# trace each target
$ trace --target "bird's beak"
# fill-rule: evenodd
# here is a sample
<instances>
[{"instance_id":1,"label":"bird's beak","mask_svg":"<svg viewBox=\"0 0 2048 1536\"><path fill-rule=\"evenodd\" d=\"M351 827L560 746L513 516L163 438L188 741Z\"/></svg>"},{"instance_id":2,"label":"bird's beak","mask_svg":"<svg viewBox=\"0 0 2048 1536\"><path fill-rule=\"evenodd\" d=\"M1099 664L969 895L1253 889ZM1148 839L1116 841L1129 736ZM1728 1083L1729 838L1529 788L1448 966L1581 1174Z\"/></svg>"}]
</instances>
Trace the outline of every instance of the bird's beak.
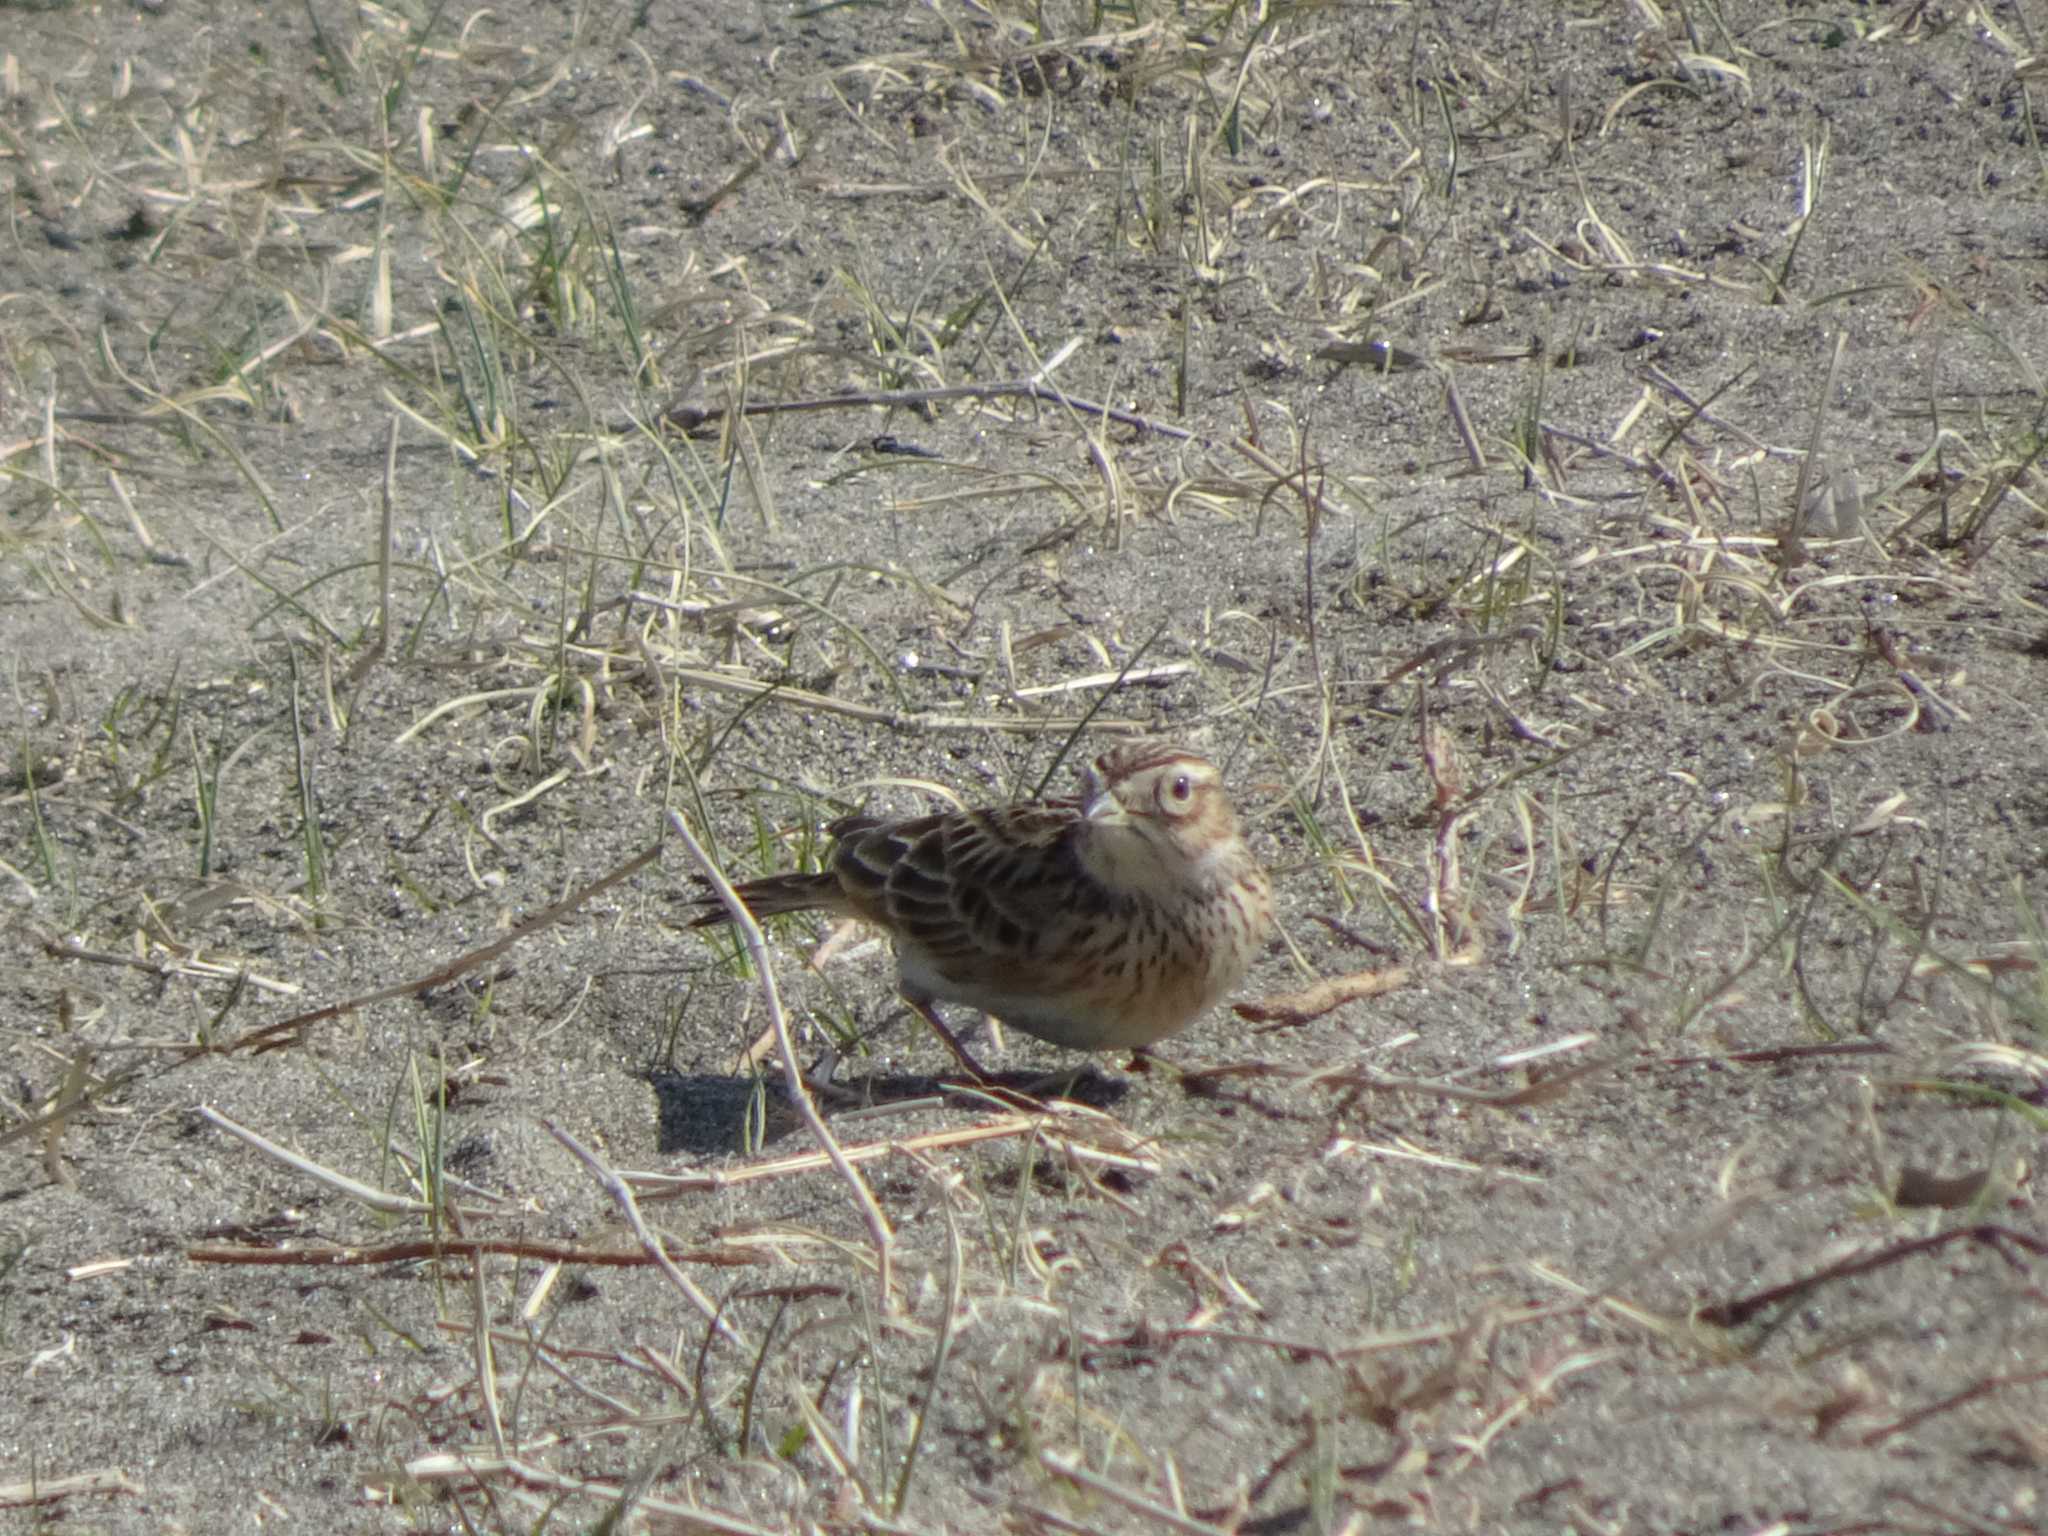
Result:
<instances>
[{"instance_id":1,"label":"bird's beak","mask_svg":"<svg viewBox=\"0 0 2048 1536\"><path fill-rule=\"evenodd\" d=\"M1083 817L1090 822L1114 821L1125 817L1124 809L1104 781L1091 766L1084 777L1082 811Z\"/></svg>"}]
</instances>

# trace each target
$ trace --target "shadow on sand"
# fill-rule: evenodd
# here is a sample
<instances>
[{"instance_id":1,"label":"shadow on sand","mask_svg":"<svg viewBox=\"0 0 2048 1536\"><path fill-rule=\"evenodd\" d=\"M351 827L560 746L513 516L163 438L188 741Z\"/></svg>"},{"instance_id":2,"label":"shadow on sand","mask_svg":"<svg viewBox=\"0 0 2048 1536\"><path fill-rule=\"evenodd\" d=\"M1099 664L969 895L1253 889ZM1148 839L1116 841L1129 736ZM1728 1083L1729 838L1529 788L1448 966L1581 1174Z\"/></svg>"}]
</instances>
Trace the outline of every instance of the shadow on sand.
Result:
<instances>
[{"instance_id":1,"label":"shadow on sand","mask_svg":"<svg viewBox=\"0 0 2048 1536\"><path fill-rule=\"evenodd\" d=\"M1090 1063L1070 1073L998 1072L982 1085L919 1074L890 1074L851 1078L816 1096L827 1119L855 1108L906 1104L921 1099L945 1098L956 1109L989 1111L1005 1100L1011 1108L1029 1108L1033 1101L1057 1096L1097 1110L1109 1110L1128 1096L1133 1085L1128 1078L1106 1075ZM659 1149L664 1154L704 1157L731 1154L746 1145L749 1116L758 1094L754 1078L658 1071L648 1074L659 1104ZM761 1140L769 1146L801 1128L801 1120L783 1092L779 1078L770 1078L763 1088L767 1121Z\"/></svg>"}]
</instances>

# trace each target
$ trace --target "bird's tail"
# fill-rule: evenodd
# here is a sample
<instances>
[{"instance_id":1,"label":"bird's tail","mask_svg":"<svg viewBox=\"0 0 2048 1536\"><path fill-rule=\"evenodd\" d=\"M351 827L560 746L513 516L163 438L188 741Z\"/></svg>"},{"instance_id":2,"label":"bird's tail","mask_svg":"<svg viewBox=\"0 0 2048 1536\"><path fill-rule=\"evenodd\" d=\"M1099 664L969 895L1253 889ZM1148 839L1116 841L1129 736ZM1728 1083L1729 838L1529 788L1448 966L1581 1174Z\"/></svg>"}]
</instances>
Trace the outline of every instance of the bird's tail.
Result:
<instances>
[{"instance_id":1,"label":"bird's tail","mask_svg":"<svg viewBox=\"0 0 2048 1536\"><path fill-rule=\"evenodd\" d=\"M838 878L829 873L793 873L769 876L741 883L735 890L757 918L812 909L839 911L845 908L843 891ZM715 897L704 899L708 909L693 920L692 927L713 926L731 921L728 912Z\"/></svg>"}]
</instances>

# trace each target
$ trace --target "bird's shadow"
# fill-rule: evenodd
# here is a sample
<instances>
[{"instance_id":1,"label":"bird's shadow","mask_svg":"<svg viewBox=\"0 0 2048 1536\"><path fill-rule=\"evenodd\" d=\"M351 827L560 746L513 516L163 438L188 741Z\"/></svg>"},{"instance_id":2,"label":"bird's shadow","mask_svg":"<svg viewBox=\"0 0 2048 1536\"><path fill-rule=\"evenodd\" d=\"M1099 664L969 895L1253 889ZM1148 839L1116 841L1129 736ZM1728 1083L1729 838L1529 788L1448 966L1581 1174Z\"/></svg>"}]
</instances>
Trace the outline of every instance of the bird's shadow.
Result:
<instances>
[{"instance_id":1,"label":"bird's shadow","mask_svg":"<svg viewBox=\"0 0 2048 1536\"><path fill-rule=\"evenodd\" d=\"M704 1157L730 1154L754 1142L767 1147L802 1129L802 1121L775 1076L758 1085L754 1078L656 1070L647 1074L658 1106L658 1148L663 1154ZM993 1073L982 1086L920 1074L876 1074L836 1083L837 1094L814 1094L814 1100L828 1120L847 1110L941 1097L954 1107L985 1111L1003 1106L1022 1109L1032 1100L1057 1097L1103 1111L1123 1101L1132 1090L1130 1079L1106 1075L1091 1063L1068 1075L1021 1071Z\"/></svg>"}]
</instances>

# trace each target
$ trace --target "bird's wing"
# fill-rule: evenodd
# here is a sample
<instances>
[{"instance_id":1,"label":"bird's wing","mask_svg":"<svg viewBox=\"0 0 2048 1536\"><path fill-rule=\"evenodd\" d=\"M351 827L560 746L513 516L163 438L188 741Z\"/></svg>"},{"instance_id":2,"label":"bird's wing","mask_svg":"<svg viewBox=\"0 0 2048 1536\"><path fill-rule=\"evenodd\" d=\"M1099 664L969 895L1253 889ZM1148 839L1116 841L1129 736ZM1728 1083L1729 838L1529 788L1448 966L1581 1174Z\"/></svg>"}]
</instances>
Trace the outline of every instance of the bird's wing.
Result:
<instances>
[{"instance_id":1,"label":"bird's wing","mask_svg":"<svg viewBox=\"0 0 2048 1536\"><path fill-rule=\"evenodd\" d=\"M1061 800L847 829L834 866L850 899L947 974L964 975L970 970L999 985L1013 966L1027 985L1047 934L1107 907L1107 897L1084 872L1074 846L1084 828L1077 801Z\"/></svg>"}]
</instances>

